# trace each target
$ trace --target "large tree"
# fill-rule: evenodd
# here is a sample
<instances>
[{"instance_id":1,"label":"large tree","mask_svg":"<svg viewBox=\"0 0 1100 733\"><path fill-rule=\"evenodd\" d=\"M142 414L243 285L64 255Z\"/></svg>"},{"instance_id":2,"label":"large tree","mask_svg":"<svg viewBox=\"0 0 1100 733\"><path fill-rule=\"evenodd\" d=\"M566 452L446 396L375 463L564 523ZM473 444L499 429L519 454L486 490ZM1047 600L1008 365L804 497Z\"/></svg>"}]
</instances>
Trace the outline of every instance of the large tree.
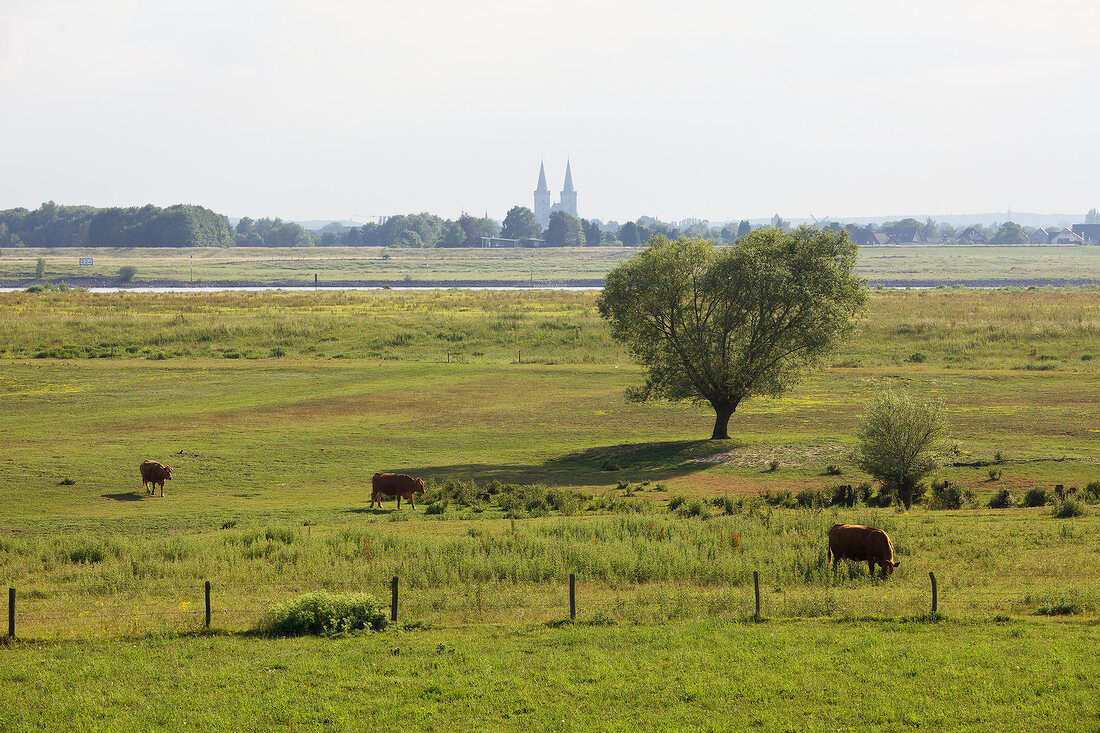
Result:
<instances>
[{"instance_id":1,"label":"large tree","mask_svg":"<svg viewBox=\"0 0 1100 733\"><path fill-rule=\"evenodd\" d=\"M585 242L585 237L580 220L567 212L561 210L551 213L545 235L546 244L560 246L583 246Z\"/></svg>"},{"instance_id":2,"label":"large tree","mask_svg":"<svg viewBox=\"0 0 1100 733\"><path fill-rule=\"evenodd\" d=\"M708 402L717 414L711 438L728 439L728 422L742 400L755 395L780 395L829 352L851 328L867 303L865 284L853 274L858 249L845 234L804 227L791 231L764 229L753 231L732 248L717 248L708 240L682 238L672 241L657 235L644 250L608 272L598 306L600 314L611 322L612 332L649 371L644 385L627 390L630 399L688 399Z\"/></svg>"},{"instance_id":3,"label":"large tree","mask_svg":"<svg viewBox=\"0 0 1100 733\"><path fill-rule=\"evenodd\" d=\"M514 206L508 211L504 220L501 236L510 239L536 238L541 234L542 230L532 210L526 207Z\"/></svg>"}]
</instances>

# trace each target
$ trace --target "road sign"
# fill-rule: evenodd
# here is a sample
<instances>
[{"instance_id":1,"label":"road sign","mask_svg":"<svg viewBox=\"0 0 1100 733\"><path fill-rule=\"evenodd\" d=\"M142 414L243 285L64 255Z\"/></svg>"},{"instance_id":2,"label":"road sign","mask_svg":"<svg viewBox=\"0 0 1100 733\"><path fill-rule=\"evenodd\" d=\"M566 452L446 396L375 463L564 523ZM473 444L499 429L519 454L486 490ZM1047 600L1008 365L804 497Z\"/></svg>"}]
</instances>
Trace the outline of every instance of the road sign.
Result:
<instances>
[{"instance_id":1,"label":"road sign","mask_svg":"<svg viewBox=\"0 0 1100 733\"><path fill-rule=\"evenodd\" d=\"M79 258L79 265L84 266L89 266L93 265L93 258Z\"/></svg>"}]
</instances>

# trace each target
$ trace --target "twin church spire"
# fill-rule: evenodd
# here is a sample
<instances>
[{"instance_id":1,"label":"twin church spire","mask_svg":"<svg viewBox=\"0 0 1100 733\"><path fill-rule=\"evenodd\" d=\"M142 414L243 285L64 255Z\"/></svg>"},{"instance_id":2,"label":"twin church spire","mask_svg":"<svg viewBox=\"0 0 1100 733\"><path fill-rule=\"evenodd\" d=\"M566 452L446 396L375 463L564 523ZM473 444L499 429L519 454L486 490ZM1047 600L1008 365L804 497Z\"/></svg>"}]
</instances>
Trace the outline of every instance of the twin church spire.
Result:
<instances>
[{"instance_id":1,"label":"twin church spire","mask_svg":"<svg viewBox=\"0 0 1100 733\"><path fill-rule=\"evenodd\" d=\"M555 211L564 211L575 217L577 216L577 193L573 185L570 162L567 161L564 186L560 194L559 203L551 204L551 193L547 185L544 164L540 162L540 169L537 187L534 193L534 213L537 221L545 228L548 224L551 213Z\"/></svg>"}]
</instances>

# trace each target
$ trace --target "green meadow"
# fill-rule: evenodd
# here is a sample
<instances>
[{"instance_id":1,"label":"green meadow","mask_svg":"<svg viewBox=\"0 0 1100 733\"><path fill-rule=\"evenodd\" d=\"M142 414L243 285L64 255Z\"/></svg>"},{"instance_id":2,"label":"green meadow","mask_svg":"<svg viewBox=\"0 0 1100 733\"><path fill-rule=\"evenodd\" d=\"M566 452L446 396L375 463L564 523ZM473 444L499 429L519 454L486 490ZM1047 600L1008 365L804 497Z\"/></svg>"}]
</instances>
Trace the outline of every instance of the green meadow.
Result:
<instances>
[{"instance_id":1,"label":"green meadow","mask_svg":"<svg viewBox=\"0 0 1100 733\"><path fill-rule=\"evenodd\" d=\"M72 728L357 729L400 721L419 729L1095 730L1100 719L1094 649L1100 612L1100 511L1086 488L1100 477L1100 291L1075 290L873 292L867 317L850 343L785 397L748 401L731 420L732 441L707 441L714 414L705 405L627 403L622 391L642 377L596 314L594 293L466 291L172 294L0 293L0 585L18 589L17 639L0 650L0 729ZM829 506L811 497L868 481L851 460L860 413L878 388L900 384L944 399L954 452L937 477L970 492L958 509ZM401 578L399 622L385 632L274 640L252 633L271 605L317 590L372 593L387 605L391 577ZM874 524L889 532L901 565L889 580L870 576L864 564L827 568L825 535L834 521ZM370 509L370 476L377 471L407 472L429 480L415 507ZM1081 515L1059 518L1054 505L1018 507L1029 489L1075 488ZM163 497L144 493L136 465L149 457L174 467ZM201 630L205 580L212 582L212 630ZM577 623L568 623L568 574L577 575ZM930 615L930 571L937 577L939 615ZM754 571L760 574L762 622L755 622ZM1013 506L991 510L989 499L1007 489Z\"/></svg>"},{"instance_id":2,"label":"green meadow","mask_svg":"<svg viewBox=\"0 0 1100 733\"><path fill-rule=\"evenodd\" d=\"M161 279L201 282L233 280L260 281L294 280L301 281L378 280L501 280L506 281L600 279L614 266L637 252L637 247L553 247L532 249L329 247L295 248L101 248L5 249L0 256L0 280L33 279L38 257L46 259L44 277L53 281L77 277L116 278L120 267L130 265L136 267L135 283ZM1096 279L1100 270L1100 248L1088 246L901 246L861 247L857 273L872 280L959 280ZM79 266L79 258L93 258L92 266Z\"/></svg>"}]
</instances>

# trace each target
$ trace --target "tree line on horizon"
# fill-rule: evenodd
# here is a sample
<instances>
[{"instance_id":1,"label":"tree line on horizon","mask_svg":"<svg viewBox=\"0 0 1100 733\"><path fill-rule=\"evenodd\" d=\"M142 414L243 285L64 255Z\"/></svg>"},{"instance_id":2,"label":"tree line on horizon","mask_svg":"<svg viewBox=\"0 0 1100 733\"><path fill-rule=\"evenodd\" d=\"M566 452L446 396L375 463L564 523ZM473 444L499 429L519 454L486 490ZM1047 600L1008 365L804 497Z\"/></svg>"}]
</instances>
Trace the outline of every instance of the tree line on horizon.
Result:
<instances>
[{"instance_id":1,"label":"tree line on horizon","mask_svg":"<svg viewBox=\"0 0 1100 733\"><path fill-rule=\"evenodd\" d=\"M539 239L547 246L638 246L659 235L674 240L682 236L702 238L729 246L756 228L746 219L713 228L705 219L670 223L646 216L624 223L578 218L564 211L553 212L544 230L529 207L513 206L501 222L464 213L454 221L426 212L397 215L359 226L348 226L335 222L313 231L279 218L241 218L234 227L226 216L201 206L180 204L163 208L155 206L101 208L59 205L50 200L35 210L17 208L0 211L0 247L233 247L388 246L412 248L480 247L483 237L524 240ZM820 227L827 231L846 231L856 244L954 243L1025 244L1035 230L1010 221L988 227L977 224L961 227L935 221L907 218L878 225L831 222ZM775 215L769 226L787 230L791 224Z\"/></svg>"}]
</instances>

